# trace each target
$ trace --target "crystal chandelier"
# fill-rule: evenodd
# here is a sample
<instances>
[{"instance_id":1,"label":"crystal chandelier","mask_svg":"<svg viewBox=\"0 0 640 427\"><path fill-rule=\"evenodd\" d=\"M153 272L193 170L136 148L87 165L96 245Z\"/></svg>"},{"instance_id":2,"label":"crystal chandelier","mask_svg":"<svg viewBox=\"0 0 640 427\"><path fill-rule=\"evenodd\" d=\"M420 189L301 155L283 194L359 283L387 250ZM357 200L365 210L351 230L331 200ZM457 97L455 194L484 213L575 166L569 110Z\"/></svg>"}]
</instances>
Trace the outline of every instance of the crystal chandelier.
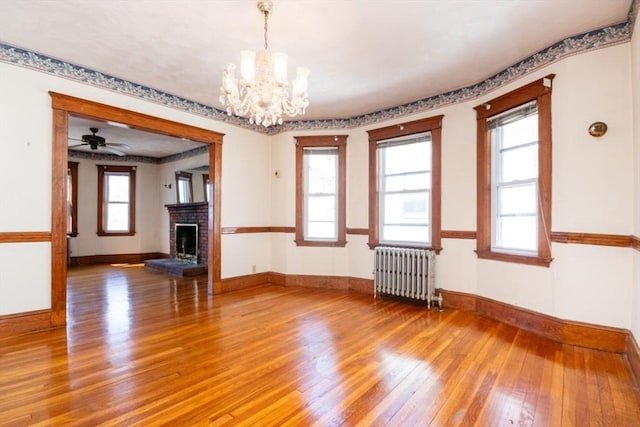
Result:
<instances>
[{"instance_id":1,"label":"crystal chandelier","mask_svg":"<svg viewBox=\"0 0 640 427\"><path fill-rule=\"evenodd\" d=\"M283 53L271 53L268 49L268 19L272 6L272 0L258 0L257 6L264 16L264 51L258 53L251 51L241 51L240 81L235 78L235 64L229 64L223 73L220 101L226 106L226 110L229 115L233 113L240 116L248 116L250 123L268 127L275 124L282 124L282 114L285 113L291 117L304 114L308 104L307 81L309 70L302 67L296 67L296 78L292 84L292 93L289 99L289 93L287 75L287 55Z\"/></svg>"}]
</instances>

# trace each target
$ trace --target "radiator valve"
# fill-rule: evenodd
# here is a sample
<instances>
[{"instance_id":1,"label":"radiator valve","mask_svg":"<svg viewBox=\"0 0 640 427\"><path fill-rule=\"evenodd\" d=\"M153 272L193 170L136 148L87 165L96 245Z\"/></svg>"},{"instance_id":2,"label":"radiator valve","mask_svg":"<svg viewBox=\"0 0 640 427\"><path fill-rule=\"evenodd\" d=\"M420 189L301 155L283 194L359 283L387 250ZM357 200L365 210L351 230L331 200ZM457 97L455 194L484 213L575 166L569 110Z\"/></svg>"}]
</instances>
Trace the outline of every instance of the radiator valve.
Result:
<instances>
[{"instance_id":1,"label":"radiator valve","mask_svg":"<svg viewBox=\"0 0 640 427\"><path fill-rule=\"evenodd\" d=\"M432 301L436 302L437 304L438 311L442 312L443 310L444 312L443 305L443 298L441 293L436 295L435 292L432 296Z\"/></svg>"}]
</instances>

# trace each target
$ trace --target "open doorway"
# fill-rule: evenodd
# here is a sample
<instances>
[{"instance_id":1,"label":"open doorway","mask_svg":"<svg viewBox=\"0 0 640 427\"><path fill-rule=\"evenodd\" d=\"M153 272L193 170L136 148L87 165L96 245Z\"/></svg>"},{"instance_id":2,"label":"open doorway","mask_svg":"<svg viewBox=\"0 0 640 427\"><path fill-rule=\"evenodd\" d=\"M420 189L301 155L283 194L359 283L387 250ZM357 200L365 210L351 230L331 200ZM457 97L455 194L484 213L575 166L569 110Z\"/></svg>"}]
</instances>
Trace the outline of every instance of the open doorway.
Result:
<instances>
[{"instance_id":1,"label":"open doorway","mask_svg":"<svg viewBox=\"0 0 640 427\"><path fill-rule=\"evenodd\" d=\"M221 260L220 209L221 193L220 189L222 144L223 134L216 132L144 114L56 93L50 92L52 99L53 125L52 152L52 193L51 294L51 326L63 326L66 322L67 230L67 213L66 188L68 153L68 131L69 115L119 123L135 129L209 144L209 177L212 187L209 203L209 214L208 289L210 294L220 287L221 269Z\"/></svg>"}]
</instances>

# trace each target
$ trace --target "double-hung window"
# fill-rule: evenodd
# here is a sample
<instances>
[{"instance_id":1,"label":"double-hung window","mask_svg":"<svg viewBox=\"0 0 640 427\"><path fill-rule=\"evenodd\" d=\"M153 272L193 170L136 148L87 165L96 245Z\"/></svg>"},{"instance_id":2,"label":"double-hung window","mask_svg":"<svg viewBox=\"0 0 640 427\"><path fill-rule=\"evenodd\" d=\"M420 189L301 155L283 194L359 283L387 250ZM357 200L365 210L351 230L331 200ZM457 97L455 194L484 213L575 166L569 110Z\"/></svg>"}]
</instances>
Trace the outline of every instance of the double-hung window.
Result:
<instances>
[{"instance_id":1,"label":"double-hung window","mask_svg":"<svg viewBox=\"0 0 640 427\"><path fill-rule=\"evenodd\" d=\"M346 186L346 136L316 136L312 137L296 137L296 241L297 245L318 246L344 246L346 242L345 194Z\"/></svg>"},{"instance_id":2,"label":"double-hung window","mask_svg":"<svg viewBox=\"0 0 640 427\"><path fill-rule=\"evenodd\" d=\"M98 165L98 235L105 236L130 236L135 234L135 167Z\"/></svg>"},{"instance_id":3,"label":"double-hung window","mask_svg":"<svg viewBox=\"0 0 640 427\"><path fill-rule=\"evenodd\" d=\"M551 85L553 74L474 108L477 112L478 136L477 253L480 258L547 266L551 263L550 244L551 214Z\"/></svg>"},{"instance_id":4,"label":"double-hung window","mask_svg":"<svg viewBox=\"0 0 640 427\"><path fill-rule=\"evenodd\" d=\"M177 202L180 203L193 203L193 193L192 174L187 172L179 171L175 173L176 180Z\"/></svg>"},{"instance_id":5,"label":"double-hung window","mask_svg":"<svg viewBox=\"0 0 640 427\"><path fill-rule=\"evenodd\" d=\"M532 101L526 104L507 111L487 121L492 147L493 156L492 161L492 216L494 223L492 229L492 250L499 252L521 252L526 255L537 255L538 179L538 116L537 101Z\"/></svg>"},{"instance_id":6,"label":"double-hung window","mask_svg":"<svg viewBox=\"0 0 640 427\"><path fill-rule=\"evenodd\" d=\"M379 218L380 242L387 244L402 243L407 242L427 245L431 244L431 170L432 166L431 157L431 132L386 140L378 142L379 180Z\"/></svg>"},{"instance_id":7,"label":"double-hung window","mask_svg":"<svg viewBox=\"0 0 640 427\"><path fill-rule=\"evenodd\" d=\"M443 115L420 120L368 131L369 135L369 244L371 248L381 245L416 247L425 247L441 250L441 216L440 212L441 200L441 129Z\"/></svg>"},{"instance_id":8,"label":"double-hung window","mask_svg":"<svg viewBox=\"0 0 640 427\"><path fill-rule=\"evenodd\" d=\"M304 177L304 235L306 240L337 240L337 200L338 190L337 186L338 156L338 148L321 148L309 147L304 149L303 159Z\"/></svg>"}]
</instances>

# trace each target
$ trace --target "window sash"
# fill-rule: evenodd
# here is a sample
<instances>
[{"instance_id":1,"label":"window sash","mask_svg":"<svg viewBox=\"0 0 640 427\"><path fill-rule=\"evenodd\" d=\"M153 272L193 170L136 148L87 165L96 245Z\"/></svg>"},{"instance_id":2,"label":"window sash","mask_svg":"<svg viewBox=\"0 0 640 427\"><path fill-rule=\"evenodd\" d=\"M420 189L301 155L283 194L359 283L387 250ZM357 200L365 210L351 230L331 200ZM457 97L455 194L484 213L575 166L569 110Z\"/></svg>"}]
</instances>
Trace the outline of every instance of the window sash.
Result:
<instances>
[{"instance_id":1,"label":"window sash","mask_svg":"<svg viewBox=\"0 0 640 427\"><path fill-rule=\"evenodd\" d=\"M538 186L537 178L525 181L520 181L516 183L502 184L496 184L494 188L493 220L492 249L499 252L510 252L526 254L537 254L538 218L538 208L537 204ZM517 188L524 188L533 186L533 199L528 202L534 208L515 213L505 213L502 209L503 201L502 197L506 190ZM508 230L512 233L520 233L520 242L527 241L526 237L527 231L532 232L533 238L528 239L529 245L525 244L514 244L515 238L507 233L508 226L508 222L513 223L515 220L528 218L533 220L533 230Z\"/></svg>"},{"instance_id":2,"label":"window sash","mask_svg":"<svg viewBox=\"0 0 640 427\"><path fill-rule=\"evenodd\" d=\"M105 231L110 232L129 232L130 228L129 221L129 203L123 202L108 202L106 206L105 219Z\"/></svg>"},{"instance_id":3,"label":"window sash","mask_svg":"<svg viewBox=\"0 0 640 427\"><path fill-rule=\"evenodd\" d=\"M129 218L130 200L130 191L131 177L128 172L104 172L104 199L105 203L104 222L104 231L109 232L129 232L130 230ZM120 178L125 176L126 180L126 200L120 200L112 190L113 183L111 182L112 178ZM113 218L117 211L121 211L126 213L118 222ZM125 224L123 227L117 227L118 223ZM115 209L119 207L124 207L124 209Z\"/></svg>"},{"instance_id":4,"label":"window sash","mask_svg":"<svg viewBox=\"0 0 640 427\"><path fill-rule=\"evenodd\" d=\"M534 100L505 112L487 121L493 154L492 158L491 215L492 219L491 242L491 250L498 252L538 256L538 200L539 196L538 165L539 136L537 130L535 135L516 144L512 144L505 138L504 127L519 121L538 114L537 101ZM534 164L524 170L531 171L531 176L522 176L509 180L505 177L506 164L510 154L523 153L535 146L535 153ZM520 204L527 205L531 208L527 211L516 213L504 213L503 208L509 190L518 189L525 189L532 186L533 191L530 196L531 200L519 200ZM519 222L520 226L514 226Z\"/></svg>"},{"instance_id":5,"label":"window sash","mask_svg":"<svg viewBox=\"0 0 640 427\"><path fill-rule=\"evenodd\" d=\"M379 198L378 202L379 212L379 220L380 242L386 244L431 244L432 240L431 226L432 218L432 144L431 131L407 136L379 141L377 145L379 162ZM424 143L428 149L425 154L431 163L419 168L413 168L405 172L393 172L389 172L389 150L401 146ZM403 201L411 200L411 196L421 196L425 202L424 214L413 218L406 210L406 205L394 215L390 212L404 196L409 196ZM420 176L421 174L427 177L424 182L418 181L418 185L411 186L408 180L404 182L402 189L394 185L388 183L399 177L407 178ZM390 199L396 199L392 205Z\"/></svg>"},{"instance_id":6,"label":"window sash","mask_svg":"<svg viewBox=\"0 0 640 427\"><path fill-rule=\"evenodd\" d=\"M183 177L179 176L178 179L178 196L179 198L178 203L191 203L192 199L190 192L190 178Z\"/></svg>"},{"instance_id":7,"label":"window sash","mask_svg":"<svg viewBox=\"0 0 640 427\"><path fill-rule=\"evenodd\" d=\"M180 171L175 171L176 185L176 197L177 203L193 203L193 184L192 178L193 174L188 172Z\"/></svg>"},{"instance_id":8,"label":"window sash","mask_svg":"<svg viewBox=\"0 0 640 427\"><path fill-rule=\"evenodd\" d=\"M303 152L303 188L304 206L303 235L305 240L314 241L330 241L334 242L338 240L338 193L339 171L339 157L338 149L334 147L304 147ZM314 156L329 156L332 164L332 173L324 174L317 176L312 176L311 161ZM332 209L328 213L330 218L317 218L317 212L312 212L311 207L314 203L322 200L332 200ZM324 180L324 185L320 185L322 190L311 191L312 180Z\"/></svg>"}]
</instances>

